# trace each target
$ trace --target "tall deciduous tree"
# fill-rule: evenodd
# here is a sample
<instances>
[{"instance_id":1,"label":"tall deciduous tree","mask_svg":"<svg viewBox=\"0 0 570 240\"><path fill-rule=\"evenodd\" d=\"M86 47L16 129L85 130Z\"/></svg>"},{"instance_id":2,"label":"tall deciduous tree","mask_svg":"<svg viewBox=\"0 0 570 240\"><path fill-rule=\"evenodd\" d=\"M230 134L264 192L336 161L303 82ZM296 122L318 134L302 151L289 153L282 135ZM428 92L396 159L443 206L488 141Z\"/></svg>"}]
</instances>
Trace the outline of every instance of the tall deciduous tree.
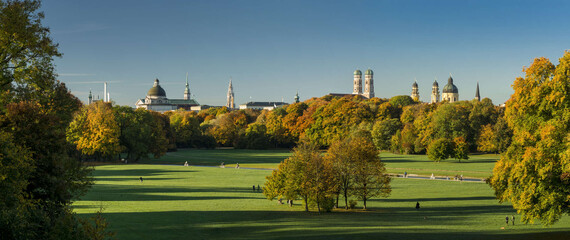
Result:
<instances>
[{"instance_id":1,"label":"tall deciduous tree","mask_svg":"<svg viewBox=\"0 0 570 240\"><path fill-rule=\"evenodd\" d=\"M87 106L79 113L71 124L67 134L69 141L77 147L84 155L93 156L98 159L101 158L108 159L119 154L121 151L119 136L120 138L120 128L110 103L99 101Z\"/></svg>"},{"instance_id":2,"label":"tall deciduous tree","mask_svg":"<svg viewBox=\"0 0 570 240\"><path fill-rule=\"evenodd\" d=\"M522 216L522 221L527 222L538 220L547 225L552 224L559 220L562 214L570 213L570 97L570 52L566 51L556 67L546 58L536 58L531 66L523 69L526 76L517 78L513 85L514 93L506 104L505 118L513 132L512 143L494 167L493 174L488 181L500 202L510 201L513 206Z\"/></svg>"},{"instance_id":3,"label":"tall deciduous tree","mask_svg":"<svg viewBox=\"0 0 570 240\"><path fill-rule=\"evenodd\" d=\"M391 188L390 186L391 178L386 173L385 165L380 159L378 150L375 147L371 139L364 137L355 136L350 140L348 150L354 159L353 178L354 183L352 195L363 201L363 206L366 210L368 200L377 196L388 197L391 192Z\"/></svg>"},{"instance_id":4,"label":"tall deciduous tree","mask_svg":"<svg viewBox=\"0 0 570 240\"><path fill-rule=\"evenodd\" d=\"M90 171L73 158L70 153L71 146L66 142L65 129L69 124L75 111L79 109L81 103L63 84L56 80L52 59L61 55L49 35L49 29L41 25L43 13L39 12L40 1L0 1L0 153L1 151L0 189L2 195L0 205L0 239L85 239L90 237L80 230L80 223L71 212L70 207L71 202L85 192L90 183L88 176Z\"/></svg>"}]
</instances>

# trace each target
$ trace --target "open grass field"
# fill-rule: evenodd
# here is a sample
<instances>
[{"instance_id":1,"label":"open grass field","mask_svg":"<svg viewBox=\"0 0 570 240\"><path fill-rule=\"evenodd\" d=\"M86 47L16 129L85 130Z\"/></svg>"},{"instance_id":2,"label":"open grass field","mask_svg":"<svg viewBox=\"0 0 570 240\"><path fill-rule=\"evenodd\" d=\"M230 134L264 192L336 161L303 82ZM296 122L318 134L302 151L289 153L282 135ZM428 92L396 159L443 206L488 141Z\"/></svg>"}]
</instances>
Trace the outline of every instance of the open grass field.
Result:
<instances>
[{"instance_id":1,"label":"open grass field","mask_svg":"<svg viewBox=\"0 0 570 240\"><path fill-rule=\"evenodd\" d=\"M546 229L539 224L522 225L518 214L515 225L506 226L505 217L516 213L508 204L498 204L490 188L485 183L409 179L395 178L392 183L393 193L388 199L374 199L369 202L369 211L357 211L347 212L343 210L321 214L304 212L300 200L292 208L265 199L262 193L252 191L252 185L263 185L265 176L271 174L269 170L206 167L139 164L97 166L94 175L96 183L88 194L74 204L75 210L80 216L87 216L103 206L105 216L110 223L110 230L115 232L118 239L334 239L548 239L570 239L570 217L564 216L560 222ZM419 211L414 208L416 201L420 202L422 207ZM259 160L268 157L260 153ZM144 182L138 181L142 175ZM277 151L270 154L282 154Z\"/></svg>"},{"instance_id":2,"label":"open grass field","mask_svg":"<svg viewBox=\"0 0 570 240\"><path fill-rule=\"evenodd\" d=\"M182 165L186 160L192 165L217 166L224 162L227 167L234 167L236 163L240 163L240 167L251 168L261 168L272 169L276 168L279 163L290 155L290 151L285 149L275 150L262 150L228 149L207 150L195 149L181 149L176 152L170 152L160 159L149 159L140 161L141 163L166 164L177 164ZM429 160L426 155L401 155L384 152L380 154L382 161L384 161L389 172L394 173L402 174L407 171L410 174L415 174L429 176L433 173L438 176L447 176L451 177L462 174L466 177L483 178L490 176L495 162L499 159L499 155L493 154L470 155L470 159L459 162L455 159L451 159L438 163Z\"/></svg>"}]
</instances>

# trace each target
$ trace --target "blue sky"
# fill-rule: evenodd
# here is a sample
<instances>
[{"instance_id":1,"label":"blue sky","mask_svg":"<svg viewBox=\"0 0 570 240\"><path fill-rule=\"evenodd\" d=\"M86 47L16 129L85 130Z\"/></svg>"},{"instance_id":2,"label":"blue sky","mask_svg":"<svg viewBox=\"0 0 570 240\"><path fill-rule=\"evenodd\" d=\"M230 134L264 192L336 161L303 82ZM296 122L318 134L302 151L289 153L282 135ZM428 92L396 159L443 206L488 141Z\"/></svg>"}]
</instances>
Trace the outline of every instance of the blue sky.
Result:
<instances>
[{"instance_id":1,"label":"blue sky","mask_svg":"<svg viewBox=\"0 0 570 240\"><path fill-rule=\"evenodd\" d=\"M59 43L63 57L55 60L58 76L84 102L90 90L102 98L103 82L108 81L112 100L121 105L133 106L137 99L144 98L154 79L158 77L169 98L183 98L186 71L189 75L191 91L198 103L210 105L224 105L230 75L233 80L236 104L252 101L279 101L292 102L297 90L302 100L332 93L350 93L352 89L352 74L355 69L365 70L371 68L374 72L376 96L386 98L398 95L409 95L415 78L419 84L420 100L429 101L432 83L437 76L441 88L446 84L449 73L453 75L461 100L473 100L478 81L482 97L490 97L496 105L505 102L513 92L511 86L515 78L522 75L522 67L529 65L535 57L545 56L556 64L565 50L570 49L570 32L568 16L570 1L439 1L435 0L403 1L227 1L215 0L193 1L88 1L44 0L41 10L45 13L44 25L50 27L53 40Z\"/></svg>"}]
</instances>

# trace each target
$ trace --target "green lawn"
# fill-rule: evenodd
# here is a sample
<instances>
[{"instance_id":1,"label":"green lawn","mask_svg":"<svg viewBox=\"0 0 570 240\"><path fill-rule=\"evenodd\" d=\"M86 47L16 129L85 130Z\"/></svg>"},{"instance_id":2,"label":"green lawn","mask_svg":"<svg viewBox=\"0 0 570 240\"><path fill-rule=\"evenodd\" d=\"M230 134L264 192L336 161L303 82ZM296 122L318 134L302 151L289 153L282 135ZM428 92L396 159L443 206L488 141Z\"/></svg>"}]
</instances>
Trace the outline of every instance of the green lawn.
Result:
<instances>
[{"instance_id":1,"label":"green lawn","mask_svg":"<svg viewBox=\"0 0 570 240\"><path fill-rule=\"evenodd\" d=\"M395 178L392 183L393 193L388 199L374 199L369 202L370 211L347 212L343 210L321 214L304 212L299 200L292 208L265 199L262 194L251 191L252 185L263 185L264 178L271 171L228 168L139 164L98 166L94 172L96 183L90 192L74 205L78 215L87 216L103 206L105 216L110 223L110 230L115 231L118 239L272 239L280 238L301 239L469 239L568 239L570 235L570 218L566 216L558 223L548 229L539 224L523 225L517 220L515 226L505 226L505 216L516 213L508 204L498 204L490 188L484 183L407 179ZM414 207L417 200L422 207L418 212ZM259 155L260 160L268 156ZM144 182L138 180L142 175Z\"/></svg>"},{"instance_id":2,"label":"green lawn","mask_svg":"<svg viewBox=\"0 0 570 240\"><path fill-rule=\"evenodd\" d=\"M262 150L228 149L206 150L198 149L181 149L176 152L169 152L159 160L153 159L141 160L140 163L152 163L177 164L182 165L186 160L191 165L217 166L224 162L227 167L235 167L235 163L239 163L241 167L274 169L284 159L290 155L290 151L285 149L275 150ZM407 171L410 174L415 174L429 176L433 173L438 176L447 176L451 177L462 174L466 177L483 178L490 176L495 162L499 159L499 155L494 154L476 155L470 155L470 159L459 162L454 159L449 159L440 163L436 163L428 159L426 155L401 155L384 152L381 155L381 160L385 162L389 172L394 173L402 174Z\"/></svg>"}]
</instances>

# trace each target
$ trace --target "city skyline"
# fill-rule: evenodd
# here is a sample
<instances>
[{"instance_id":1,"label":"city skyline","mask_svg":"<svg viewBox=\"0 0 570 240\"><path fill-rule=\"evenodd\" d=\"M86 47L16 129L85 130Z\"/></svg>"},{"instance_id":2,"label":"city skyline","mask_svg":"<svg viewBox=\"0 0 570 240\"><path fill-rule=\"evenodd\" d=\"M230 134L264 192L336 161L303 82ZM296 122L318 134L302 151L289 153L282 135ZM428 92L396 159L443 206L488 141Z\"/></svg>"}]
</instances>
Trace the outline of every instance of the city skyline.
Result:
<instances>
[{"instance_id":1,"label":"city skyline","mask_svg":"<svg viewBox=\"0 0 570 240\"><path fill-rule=\"evenodd\" d=\"M503 103L512 95L511 84L536 57L546 57L556 64L570 39L570 33L564 31L565 13L570 5L562 1L543 3L531 1L509 1L496 3L489 1L360 1L353 2L337 1L238 1L170 1L167 5L151 1L122 1L112 5L90 2L58 1L44 1L42 9L46 15L44 23L51 29L53 40L59 44L63 57L55 61L59 77L77 97L86 102L90 89L94 96L102 95L104 82L108 82L111 99L121 105L133 106L138 99L144 98L155 78L159 79L169 98L183 98L187 71L192 95L201 104L225 106L228 80L232 77L236 105L251 101L292 101L298 90L301 101L335 92L352 93L353 72L357 69L364 71L370 68L375 72L375 94L381 98L411 94L413 82L417 79L421 101L429 102L434 77L443 86L451 72L459 91L459 100L472 100L475 96L476 85L479 81L481 98L490 97L496 105Z\"/></svg>"}]
</instances>

